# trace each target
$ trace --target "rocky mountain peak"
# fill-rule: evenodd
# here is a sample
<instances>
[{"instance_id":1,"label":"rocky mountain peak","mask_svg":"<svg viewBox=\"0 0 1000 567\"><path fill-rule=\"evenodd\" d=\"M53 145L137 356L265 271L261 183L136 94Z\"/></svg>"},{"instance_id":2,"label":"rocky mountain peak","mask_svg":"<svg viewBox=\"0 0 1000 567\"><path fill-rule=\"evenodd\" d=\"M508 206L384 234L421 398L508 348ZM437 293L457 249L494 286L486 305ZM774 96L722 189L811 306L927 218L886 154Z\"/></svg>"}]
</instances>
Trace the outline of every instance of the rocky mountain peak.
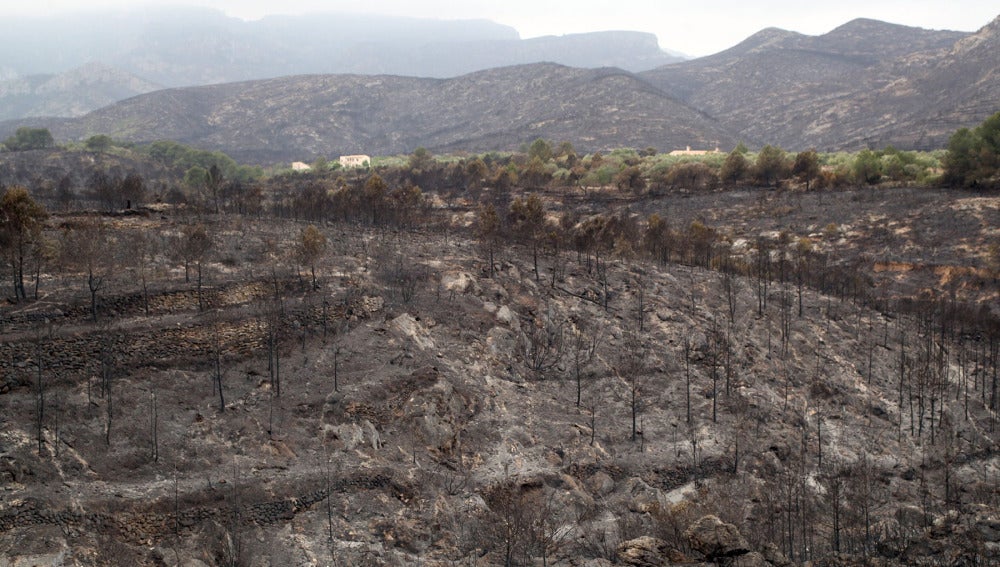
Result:
<instances>
[{"instance_id":1,"label":"rocky mountain peak","mask_svg":"<svg viewBox=\"0 0 1000 567\"><path fill-rule=\"evenodd\" d=\"M985 26L975 33L963 38L956 43L953 52L956 56L969 51L980 49L987 49L994 48L993 54L999 53L995 49L1000 42L1000 15Z\"/></svg>"}]
</instances>

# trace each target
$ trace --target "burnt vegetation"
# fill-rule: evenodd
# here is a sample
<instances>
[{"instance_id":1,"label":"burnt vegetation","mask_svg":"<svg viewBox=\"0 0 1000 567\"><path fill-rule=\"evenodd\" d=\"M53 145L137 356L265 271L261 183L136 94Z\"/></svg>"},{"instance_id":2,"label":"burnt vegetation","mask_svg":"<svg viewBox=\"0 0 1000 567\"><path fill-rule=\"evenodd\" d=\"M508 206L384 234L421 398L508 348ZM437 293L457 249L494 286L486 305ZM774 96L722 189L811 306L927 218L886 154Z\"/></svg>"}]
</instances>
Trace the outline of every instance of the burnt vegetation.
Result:
<instances>
[{"instance_id":1,"label":"burnt vegetation","mask_svg":"<svg viewBox=\"0 0 1000 567\"><path fill-rule=\"evenodd\" d=\"M435 156L424 150L355 170L316 166L308 173L254 171L221 156L163 143L153 148L124 148L102 139L94 161L51 149L3 154L0 226L5 282L0 317L0 478L8 492L0 502L0 555L40 559L61 554L82 564L347 565L646 565L701 562L727 565L996 564L1000 539L997 484L1000 254L995 243L1000 200L986 189L997 181L986 151L988 126L958 135L945 167L974 133L979 183L940 188L940 156L886 149L847 156L785 152L775 146L678 160L649 149L578 155L570 144L535 140L517 153ZM30 163L48 163L45 176L29 176Z\"/></svg>"}]
</instances>

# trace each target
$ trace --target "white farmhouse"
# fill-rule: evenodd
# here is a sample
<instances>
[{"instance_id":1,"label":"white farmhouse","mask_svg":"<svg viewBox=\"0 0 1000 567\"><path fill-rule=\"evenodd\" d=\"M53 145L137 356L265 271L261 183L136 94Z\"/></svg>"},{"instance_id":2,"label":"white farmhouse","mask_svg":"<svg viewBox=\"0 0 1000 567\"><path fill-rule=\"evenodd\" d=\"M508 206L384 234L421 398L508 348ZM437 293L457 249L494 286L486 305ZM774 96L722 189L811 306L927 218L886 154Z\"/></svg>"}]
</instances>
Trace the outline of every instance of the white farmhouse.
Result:
<instances>
[{"instance_id":1,"label":"white farmhouse","mask_svg":"<svg viewBox=\"0 0 1000 567\"><path fill-rule=\"evenodd\" d=\"M367 155L345 155L339 157L339 162L343 168L368 167L371 163L371 158Z\"/></svg>"},{"instance_id":2,"label":"white farmhouse","mask_svg":"<svg viewBox=\"0 0 1000 567\"><path fill-rule=\"evenodd\" d=\"M669 153L670 156L698 156L716 153L720 153L718 146L713 150L692 150L690 146L687 146L685 150L674 150Z\"/></svg>"}]
</instances>

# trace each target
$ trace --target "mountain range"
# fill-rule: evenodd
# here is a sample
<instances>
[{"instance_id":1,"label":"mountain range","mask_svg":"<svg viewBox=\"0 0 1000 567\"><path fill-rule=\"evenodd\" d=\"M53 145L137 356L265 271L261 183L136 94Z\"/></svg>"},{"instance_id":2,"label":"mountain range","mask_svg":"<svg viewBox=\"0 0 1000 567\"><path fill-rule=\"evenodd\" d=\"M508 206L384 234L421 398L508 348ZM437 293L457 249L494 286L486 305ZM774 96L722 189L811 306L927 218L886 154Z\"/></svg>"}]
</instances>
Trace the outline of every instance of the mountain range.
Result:
<instances>
[{"instance_id":1,"label":"mountain range","mask_svg":"<svg viewBox=\"0 0 1000 567\"><path fill-rule=\"evenodd\" d=\"M571 141L585 148L656 145L663 148L692 142L696 145L736 143L722 126L645 82L639 76L614 68L587 70L551 64L535 64L482 71L452 79L424 79L395 76L339 75L310 75L182 89L163 90L123 101L76 119L44 122L59 139L81 139L101 131L126 140L170 139L200 147L221 149L239 160L266 163L363 152L379 155L406 153L421 145L436 150L487 150L517 148L521 143L540 137Z\"/></svg>"},{"instance_id":2,"label":"mountain range","mask_svg":"<svg viewBox=\"0 0 1000 567\"><path fill-rule=\"evenodd\" d=\"M546 62L493 68L449 78L412 77L399 74L311 74L161 90L128 99L76 118L19 120L0 124L0 136L24 124L49 127L57 139L80 139L100 133L135 142L169 139L226 152L244 161L271 163L359 152L378 155L406 153L421 145L435 151L513 149L538 137L570 141L583 151L623 147L684 148L729 148L742 140L753 147L771 143L789 149L850 150L891 144L904 149L942 148L956 128L976 125L1000 107L1000 24L999 17L975 33L927 30L868 20L855 20L817 37L768 28L720 54L634 72L615 66L589 69ZM567 36L529 41L587 43L588 38ZM608 45L638 37L612 33L602 37Z\"/></svg>"},{"instance_id":3,"label":"mountain range","mask_svg":"<svg viewBox=\"0 0 1000 567\"><path fill-rule=\"evenodd\" d=\"M41 19L12 18L0 21L0 51L6 55L0 65L0 120L39 116L77 116L122 99L161 88L215 84L305 74L385 74L418 77L447 78L491 68L546 61L586 68L614 66L635 72L683 59L660 48L654 34L625 31L614 31L521 39L514 28L483 20L439 20L351 14L318 14L295 16L271 16L247 22L212 9L171 7L97 12ZM95 94L90 71L99 66L104 86Z\"/></svg>"},{"instance_id":4,"label":"mountain range","mask_svg":"<svg viewBox=\"0 0 1000 567\"><path fill-rule=\"evenodd\" d=\"M1000 108L1000 18L974 34L919 29L859 18L817 38L777 29L765 29L731 49L708 57L643 73L644 77L667 93L724 123L741 139L796 148L812 146L830 150L891 144L917 149L941 148L955 128L974 125Z\"/></svg>"},{"instance_id":5,"label":"mountain range","mask_svg":"<svg viewBox=\"0 0 1000 567\"><path fill-rule=\"evenodd\" d=\"M162 85L142 79L130 73L99 63L89 63L59 74L38 74L23 76L12 75L8 78L0 81L0 120L14 120L27 117L50 116L81 116L91 111L137 95L163 89Z\"/></svg>"}]
</instances>

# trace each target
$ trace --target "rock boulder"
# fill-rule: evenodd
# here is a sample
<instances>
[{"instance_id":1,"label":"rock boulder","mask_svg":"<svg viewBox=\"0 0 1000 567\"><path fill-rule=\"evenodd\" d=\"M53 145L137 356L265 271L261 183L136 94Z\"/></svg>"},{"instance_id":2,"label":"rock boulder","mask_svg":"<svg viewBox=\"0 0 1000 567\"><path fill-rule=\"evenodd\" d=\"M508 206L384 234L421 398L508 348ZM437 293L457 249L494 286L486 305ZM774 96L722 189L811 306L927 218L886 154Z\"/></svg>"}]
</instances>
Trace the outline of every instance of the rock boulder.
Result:
<instances>
[{"instance_id":1,"label":"rock boulder","mask_svg":"<svg viewBox=\"0 0 1000 567\"><path fill-rule=\"evenodd\" d=\"M709 515L701 518L688 527L684 534L692 548L701 553L709 560L714 560L747 554L750 550L746 540L734 525L722 522L719 518L713 515Z\"/></svg>"},{"instance_id":2,"label":"rock boulder","mask_svg":"<svg viewBox=\"0 0 1000 567\"><path fill-rule=\"evenodd\" d=\"M644 536L626 541L619 545L618 552L618 557L623 564L639 567L659 567L669 565L673 562L681 562L685 560L682 554L663 540L648 536Z\"/></svg>"}]
</instances>

